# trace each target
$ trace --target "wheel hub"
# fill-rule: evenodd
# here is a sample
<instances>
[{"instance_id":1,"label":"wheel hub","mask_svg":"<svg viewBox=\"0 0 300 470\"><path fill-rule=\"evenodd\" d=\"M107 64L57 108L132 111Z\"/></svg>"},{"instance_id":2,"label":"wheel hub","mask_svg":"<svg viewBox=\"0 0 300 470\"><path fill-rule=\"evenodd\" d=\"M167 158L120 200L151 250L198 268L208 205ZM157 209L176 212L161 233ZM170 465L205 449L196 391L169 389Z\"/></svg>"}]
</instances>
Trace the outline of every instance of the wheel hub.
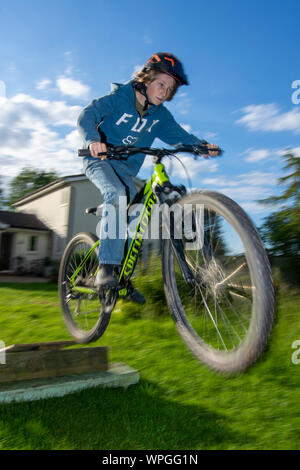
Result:
<instances>
[{"instance_id":1,"label":"wheel hub","mask_svg":"<svg viewBox=\"0 0 300 470\"><path fill-rule=\"evenodd\" d=\"M226 285L224 281L225 279L225 274L223 269L217 261L213 257L209 262L205 269L201 268L201 275L203 282L212 293L216 296L220 294L220 290L223 291Z\"/></svg>"}]
</instances>

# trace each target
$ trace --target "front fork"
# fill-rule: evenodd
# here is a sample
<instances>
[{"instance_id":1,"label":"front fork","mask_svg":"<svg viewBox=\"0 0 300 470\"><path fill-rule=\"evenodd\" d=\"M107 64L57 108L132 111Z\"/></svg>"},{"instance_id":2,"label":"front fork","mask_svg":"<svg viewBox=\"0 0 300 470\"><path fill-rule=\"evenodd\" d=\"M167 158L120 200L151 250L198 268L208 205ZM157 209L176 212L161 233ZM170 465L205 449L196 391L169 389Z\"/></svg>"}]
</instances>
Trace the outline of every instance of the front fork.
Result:
<instances>
[{"instance_id":1,"label":"front fork","mask_svg":"<svg viewBox=\"0 0 300 470\"><path fill-rule=\"evenodd\" d=\"M195 279L186 261L185 255L184 252L184 248L182 240L174 238L175 229L174 224L174 220L173 216L170 222L170 240L172 247L184 279L187 283L193 284L195 281Z\"/></svg>"},{"instance_id":2,"label":"front fork","mask_svg":"<svg viewBox=\"0 0 300 470\"><path fill-rule=\"evenodd\" d=\"M175 238L175 230L174 213L172 212L169 219L170 223L170 228L169 235L172 248L175 255L185 282L192 284L195 284L195 279L186 261L183 243L182 239ZM176 193L177 191L178 195L177 200L186 194L186 188L183 186L175 186L168 183L162 185L157 187L154 191L161 205L166 202L166 195Z\"/></svg>"}]
</instances>

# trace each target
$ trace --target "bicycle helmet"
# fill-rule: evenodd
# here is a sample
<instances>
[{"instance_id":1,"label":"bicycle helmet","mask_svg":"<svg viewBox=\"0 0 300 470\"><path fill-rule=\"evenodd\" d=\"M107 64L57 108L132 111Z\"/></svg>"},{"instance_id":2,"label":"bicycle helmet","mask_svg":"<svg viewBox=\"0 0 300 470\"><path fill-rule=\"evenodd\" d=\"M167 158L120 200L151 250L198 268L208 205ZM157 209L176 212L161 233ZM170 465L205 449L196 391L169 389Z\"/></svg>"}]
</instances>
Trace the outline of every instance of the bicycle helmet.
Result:
<instances>
[{"instance_id":1,"label":"bicycle helmet","mask_svg":"<svg viewBox=\"0 0 300 470\"><path fill-rule=\"evenodd\" d=\"M173 55L169 53L159 52L152 55L147 61L142 71L146 71L150 69L170 75L181 85L189 85L188 80L186 75L185 75L182 63Z\"/></svg>"}]
</instances>

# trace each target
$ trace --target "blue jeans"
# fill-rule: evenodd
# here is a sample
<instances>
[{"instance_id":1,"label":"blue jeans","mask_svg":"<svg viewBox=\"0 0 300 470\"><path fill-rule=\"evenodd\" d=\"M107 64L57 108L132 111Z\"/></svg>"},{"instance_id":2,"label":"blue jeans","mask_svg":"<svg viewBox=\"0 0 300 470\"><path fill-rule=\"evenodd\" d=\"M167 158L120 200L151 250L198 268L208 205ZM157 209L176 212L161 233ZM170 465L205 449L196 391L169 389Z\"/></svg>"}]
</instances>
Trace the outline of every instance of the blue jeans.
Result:
<instances>
[{"instance_id":1,"label":"blue jeans","mask_svg":"<svg viewBox=\"0 0 300 470\"><path fill-rule=\"evenodd\" d=\"M100 222L100 230L97 232L100 239L98 254L99 264L108 264L121 265L124 253L125 235L122 239L119 235L119 221L120 197L126 197L126 185L129 193L127 196L131 202L137 192L133 177L124 171L126 168L123 162L115 161L110 161L91 158L85 158L83 163L85 173L88 178L99 190L103 198L103 207L102 218ZM107 216L113 205L115 211L116 219L115 233L117 238L107 237ZM125 221L127 221L127 214L125 214ZM125 184L119 179L118 174Z\"/></svg>"}]
</instances>

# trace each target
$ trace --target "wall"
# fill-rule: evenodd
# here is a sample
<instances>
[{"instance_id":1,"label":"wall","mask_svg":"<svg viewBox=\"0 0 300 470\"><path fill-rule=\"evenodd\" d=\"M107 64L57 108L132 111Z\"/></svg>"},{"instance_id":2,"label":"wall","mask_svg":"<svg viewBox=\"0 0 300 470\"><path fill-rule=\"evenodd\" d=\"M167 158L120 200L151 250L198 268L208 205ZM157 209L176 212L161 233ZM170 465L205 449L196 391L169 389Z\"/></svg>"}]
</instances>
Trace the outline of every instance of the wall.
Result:
<instances>
[{"instance_id":1,"label":"wall","mask_svg":"<svg viewBox=\"0 0 300 470\"><path fill-rule=\"evenodd\" d=\"M88 207L97 206L103 202L103 199L98 189L88 180L79 180L71 183L72 187L71 198L71 205L69 223L68 239L72 238L75 235L80 232L88 232L96 234L96 226L99 219L90 214L85 214L85 209Z\"/></svg>"},{"instance_id":2,"label":"wall","mask_svg":"<svg viewBox=\"0 0 300 470\"><path fill-rule=\"evenodd\" d=\"M51 246L50 239L50 234L45 232L30 230L26 230L16 229L16 231L12 231L13 239L12 237L12 242L11 259L9 269L14 269L16 266L16 258L21 256L24 260L26 267L35 261L39 261L45 258L50 256L50 250ZM37 237L37 243L35 251L29 251L29 240L31 236Z\"/></svg>"},{"instance_id":3,"label":"wall","mask_svg":"<svg viewBox=\"0 0 300 470\"><path fill-rule=\"evenodd\" d=\"M47 226L53 231L52 238L52 243L51 258L59 258L63 252L68 234L69 208L70 204L71 190L71 186L62 186L37 198L18 206L16 211L34 214Z\"/></svg>"}]
</instances>

